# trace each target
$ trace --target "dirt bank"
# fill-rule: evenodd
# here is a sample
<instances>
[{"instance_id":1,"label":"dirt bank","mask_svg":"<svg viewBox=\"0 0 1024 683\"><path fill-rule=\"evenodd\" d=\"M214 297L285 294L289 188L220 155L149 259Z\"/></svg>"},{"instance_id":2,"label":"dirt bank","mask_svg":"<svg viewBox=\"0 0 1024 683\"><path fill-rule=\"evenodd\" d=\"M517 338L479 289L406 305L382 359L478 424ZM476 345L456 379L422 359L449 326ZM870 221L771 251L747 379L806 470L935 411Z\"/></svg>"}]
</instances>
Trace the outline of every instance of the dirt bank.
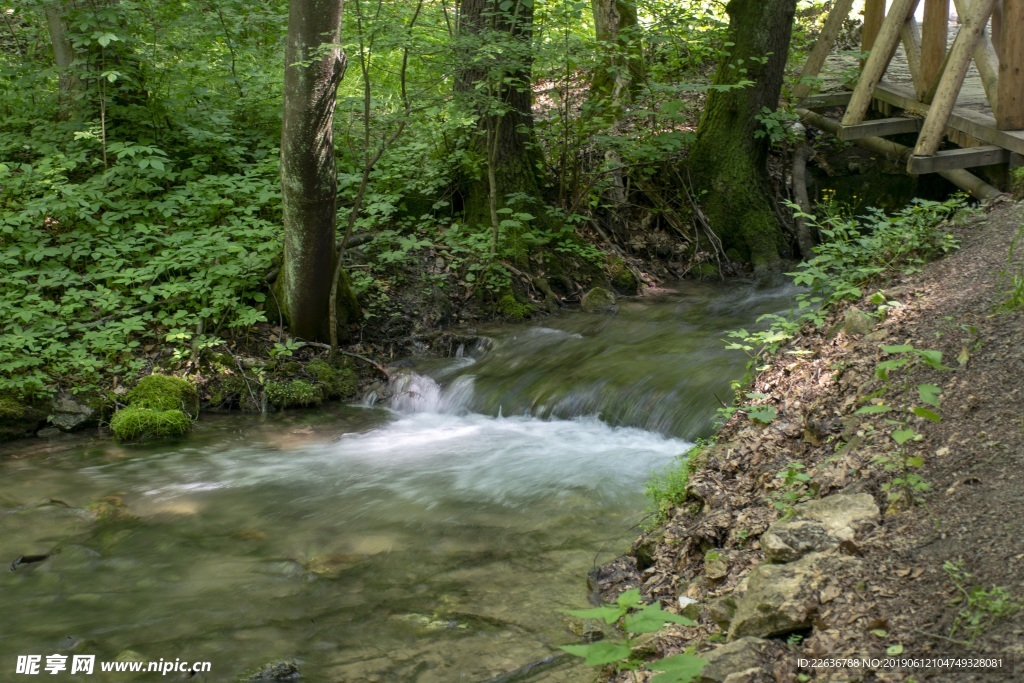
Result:
<instances>
[{"instance_id":1,"label":"dirt bank","mask_svg":"<svg viewBox=\"0 0 1024 683\"><path fill-rule=\"evenodd\" d=\"M1024 615L1019 608L1024 592L1024 311L1000 308L1008 284L1004 274L1011 242L1024 221L1024 204L1003 203L974 213L958 230L961 250L883 288L889 306L884 319L867 298L859 303L867 327L843 326L846 311L839 311L825 329L804 333L781 350L753 384L778 415L764 425L739 412L729 420L689 481L689 501L674 510L667 524L640 537L630 556L618 562L619 571L591 576L606 599L636 582L645 594L675 608L681 596L698 601L700 627L662 630L655 649L663 657L693 646L710 656L726 642L735 664L708 666L705 680L754 681L995 681L1024 679ZM783 517L800 522L807 501L843 494L869 494L876 517L853 532L848 528L819 556L782 565L789 578L809 567L806 580L797 592L775 598L784 605L742 603L750 593L775 589L761 585L777 568L766 561L767 531ZM917 666L872 666L847 669L813 667L815 658L887 656L899 659L918 658ZM906 416L906 408L919 405L920 384L939 386L939 421ZM936 666L923 657L1003 657L999 671ZM757 630L742 612L796 611L797 617ZM895 478L917 473L929 487L908 507ZM878 363L902 357L919 360L912 369L894 368L887 383L877 376ZM917 352L891 352L900 345L941 352L945 369L933 369ZM901 457L892 431L905 428L918 432ZM868 405L889 405L888 412L854 413ZM635 680L623 673L609 680ZM897 416L901 426L885 422Z\"/></svg>"}]
</instances>

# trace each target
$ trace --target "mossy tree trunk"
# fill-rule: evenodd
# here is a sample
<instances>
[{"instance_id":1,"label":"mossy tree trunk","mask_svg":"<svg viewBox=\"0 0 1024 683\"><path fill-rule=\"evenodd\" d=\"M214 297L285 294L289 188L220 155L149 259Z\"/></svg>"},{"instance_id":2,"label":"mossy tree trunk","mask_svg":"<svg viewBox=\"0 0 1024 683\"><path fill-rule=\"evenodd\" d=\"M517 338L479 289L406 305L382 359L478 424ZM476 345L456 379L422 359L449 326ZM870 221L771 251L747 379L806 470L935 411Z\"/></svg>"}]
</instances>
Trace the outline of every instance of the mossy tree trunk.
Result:
<instances>
[{"instance_id":1,"label":"mossy tree trunk","mask_svg":"<svg viewBox=\"0 0 1024 683\"><path fill-rule=\"evenodd\" d=\"M462 58L462 67L456 79L456 95L479 116L478 133L471 142L474 156L482 161L483 172L467 179L464 188L466 222L470 225L491 225L496 237L499 229L497 210L506 207L530 212L539 221L543 220L542 211L528 211L541 202L542 186L538 170L543 157L537 148L531 107L533 3L520 0L510 3L500 0L461 0L459 22L460 31L459 52Z\"/></svg>"},{"instance_id":2,"label":"mossy tree trunk","mask_svg":"<svg viewBox=\"0 0 1024 683\"><path fill-rule=\"evenodd\" d=\"M781 271L780 251L787 250L787 243L773 208L768 190L766 163L770 144L766 136L755 137L761 126L756 119L764 107L774 112L778 104L790 39L796 0L730 0L726 8L730 18L728 39L733 45L728 56L720 62L714 81L715 85L733 85L744 79L753 83L745 87L711 91L688 160L690 174L712 228L719 236L726 250L734 250L742 260L752 263L759 278L773 277Z\"/></svg>"},{"instance_id":3,"label":"mossy tree trunk","mask_svg":"<svg viewBox=\"0 0 1024 683\"><path fill-rule=\"evenodd\" d=\"M601 102L609 103L617 109L628 103L645 79L645 71L639 32L636 4L634 0L591 0L596 38L602 46L602 57L595 70L590 84L589 97L592 105Z\"/></svg>"},{"instance_id":4,"label":"mossy tree trunk","mask_svg":"<svg viewBox=\"0 0 1024 683\"><path fill-rule=\"evenodd\" d=\"M330 340L329 302L336 257L336 198L337 186L333 136L333 124L337 88L346 68L346 58L340 47L343 1L339 0L291 0L285 57L284 102L281 150L281 175L284 234L284 259L277 289L281 310L292 332L301 338ZM338 314L339 325L348 321L348 315ZM339 297L339 301L350 302L351 297Z\"/></svg>"}]
</instances>

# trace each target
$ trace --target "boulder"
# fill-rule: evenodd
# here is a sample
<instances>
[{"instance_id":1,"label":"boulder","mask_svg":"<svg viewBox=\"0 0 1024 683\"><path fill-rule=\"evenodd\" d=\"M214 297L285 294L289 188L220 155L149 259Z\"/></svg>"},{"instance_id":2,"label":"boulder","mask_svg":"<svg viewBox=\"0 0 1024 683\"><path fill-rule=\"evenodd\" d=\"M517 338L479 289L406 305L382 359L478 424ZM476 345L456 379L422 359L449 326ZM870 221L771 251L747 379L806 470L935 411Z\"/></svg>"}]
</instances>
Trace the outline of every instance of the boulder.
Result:
<instances>
[{"instance_id":1,"label":"boulder","mask_svg":"<svg viewBox=\"0 0 1024 683\"><path fill-rule=\"evenodd\" d=\"M96 423L95 410L91 407L75 399L73 395L61 393L54 402L49 418L49 422L63 431L68 432L89 426Z\"/></svg>"},{"instance_id":2,"label":"boulder","mask_svg":"<svg viewBox=\"0 0 1024 683\"><path fill-rule=\"evenodd\" d=\"M711 651L699 654L707 663L695 681L699 683L731 683L763 681L767 683L774 680L770 673L773 669L773 663L779 650L783 647L780 643L753 637L744 637Z\"/></svg>"},{"instance_id":3,"label":"boulder","mask_svg":"<svg viewBox=\"0 0 1024 683\"><path fill-rule=\"evenodd\" d=\"M749 636L764 638L780 636L810 628L820 606L819 595L835 578L854 571L860 561L852 557L833 554L812 553L794 562L786 564L763 564L753 569L748 578L746 591L737 601L736 612L730 625L729 640L736 640Z\"/></svg>"},{"instance_id":4,"label":"boulder","mask_svg":"<svg viewBox=\"0 0 1024 683\"><path fill-rule=\"evenodd\" d=\"M792 562L812 552L822 552L836 547L845 542L852 542L877 525L880 518L880 511L871 495L863 494L838 494L796 505L791 518L775 522L761 537L760 544L769 562L779 563Z\"/></svg>"},{"instance_id":5,"label":"boulder","mask_svg":"<svg viewBox=\"0 0 1024 683\"><path fill-rule=\"evenodd\" d=\"M858 335L863 335L872 331L875 321L873 317L861 310L855 307L851 307L846 310L842 327L842 331L846 334L851 336Z\"/></svg>"},{"instance_id":6,"label":"boulder","mask_svg":"<svg viewBox=\"0 0 1024 683\"><path fill-rule=\"evenodd\" d=\"M586 293L581 300L581 308L584 312L591 313L615 313L617 310L616 297L614 293L606 289L599 287L595 287Z\"/></svg>"}]
</instances>

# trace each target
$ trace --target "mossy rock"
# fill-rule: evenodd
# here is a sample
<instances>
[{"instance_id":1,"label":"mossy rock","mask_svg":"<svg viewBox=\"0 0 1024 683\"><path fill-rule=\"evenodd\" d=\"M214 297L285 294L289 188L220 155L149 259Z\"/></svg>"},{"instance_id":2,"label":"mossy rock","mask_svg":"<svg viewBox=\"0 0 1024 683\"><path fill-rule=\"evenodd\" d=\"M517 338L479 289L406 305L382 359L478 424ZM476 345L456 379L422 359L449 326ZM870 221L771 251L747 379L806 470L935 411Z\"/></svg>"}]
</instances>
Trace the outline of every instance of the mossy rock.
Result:
<instances>
[{"instance_id":1,"label":"mossy rock","mask_svg":"<svg viewBox=\"0 0 1024 683\"><path fill-rule=\"evenodd\" d=\"M591 313L604 313L608 314L617 312L616 297L614 293L602 287L595 287L586 293L581 300L581 308L584 312Z\"/></svg>"},{"instance_id":2,"label":"mossy rock","mask_svg":"<svg viewBox=\"0 0 1024 683\"><path fill-rule=\"evenodd\" d=\"M636 278L625 262L621 257L613 255L609 255L607 259L607 264L608 272L611 284L615 290L621 293L634 294L638 291L638 283Z\"/></svg>"},{"instance_id":3,"label":"mossy rock","mask_svg":"<svg viewBox=\"0 0 1024 683\"><path fill-rule=\"evenodd\" d=\"M689 272L697 279L705 280L718 279L720 276L720 272L718 268L715 264L708 262L704 262L702 263L694 264Z\"/></svg>"},{"instance_id":4,"label":"mossy rock","mask_svg":"<svg viewBox=\"0 0 1024 683\"><path fill-rule=\"evenodd\" d=\"M324 399L324 390L322 386L313 384L305 380L294 380L289 382L279 381L269 381L265 383L264 390L268 401L272 406L283 409L288 408L318 406Z\"/></svg>"},{"instance_id":5,"label":"mossy rock","mask_svg":"<svg viewBox=\"0 0 1024 683\"><path fill-rule=\"evenodd\" d=\"M277 662L269 662L261 666L240 675L236 680L239 681L287 681L298 680L301 678L298 666L294 661L279 661Z\"/></svg>"},{"instance_id":6,"label":"mossy rock","mask_svg":"<svg viewBox=\"0 0 1024 683\"><path fill-rule=\"evenodd\" d=\"M191 430L192 420L186 413L179 409L159 410L132 405L114 414L109 426L116 437L122 442L137 442L175 438L183 436Z\"/></svg>"},{"instance_id":7,"label":"mossy rock","mask_svg":"<svg viewBox=\"0 0 1024 683\"><path fill-rule=\"evenodd\" d=\"M501 297L497 303L497 310L502 316L511 321L521 321L531 316L533 312L533 306L520 302L513 294L509 293Z\"/></svg>"},{"instance_id":8,"label":"mossy rock","mask_svg":"<svg viewBox=\"0 0 1024 683\"><path fill-rule=\"evenodd\" d=\"M131 407L163 411L177 410L194 419L199 415L199 397L196 388L187 380L169 375L153 374L141 379L128 395L128 402Z\"/></svg>"},{"instance_id":9,"label":"mossy rock","mask_svg":"<svg viewBox=\"0 0 1024 683\"><path fill-rule=\"evenodd\" d=\"M336 365L321 359L315 359L307 364L306 369L307 373L313 377L318 384L322 386L325 398L330 399L349 398L356 395L358 386L356 374L351 368L344 365Z\"/></svg>"},{"instance_id":10,"label":"mossy rock","mask_svg":"<svg viewBox=\"0 0 1024 683\"><path fill-rule=\"evenodd\" d=\"M87 504L85 509L94 517L97 522L109 522L126 521L135 520L134 516L130 514L126 505L120 497L116 496L108 496Z\"/></svg>"},{"instance_id":11,"label":"mossy rock","mask_svg":"<svg viewBox=\"0 0 1024 683\"><path fill-rule=\"evenodd\" d=\"M45 421L47 416L46 412L10 394L0 394L0 441L6 441L31 436Z\"/></svg>"}]
</instances>

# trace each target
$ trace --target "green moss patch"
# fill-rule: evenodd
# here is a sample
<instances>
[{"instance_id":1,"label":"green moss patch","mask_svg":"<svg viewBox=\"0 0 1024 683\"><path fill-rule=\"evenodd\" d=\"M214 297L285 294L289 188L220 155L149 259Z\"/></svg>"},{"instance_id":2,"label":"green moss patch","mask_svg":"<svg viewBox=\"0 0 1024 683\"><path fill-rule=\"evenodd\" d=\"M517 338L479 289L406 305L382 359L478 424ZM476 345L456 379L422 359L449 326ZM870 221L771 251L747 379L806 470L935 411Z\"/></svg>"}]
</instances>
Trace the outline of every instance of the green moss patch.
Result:
<instances>
[{"instance_id":1,"label":"green moss patch","mask_svg":"<svg viewBox=\"0 0 1024 683\"><path fill-rule=\"evenodd\" d=\"M273 406L279 408L306 407L319 405L324 399L324 388L304 380L294 380L289 382L269 381L264 385L267 401Z\"/></svg>"},{"instance_id":2,"label":"green moss patch","mask_svg":"<svg viewBox=\"0 0 1024 683\"><path fill-rule=\"evenodd\" d=\"M520 321L529 317L533 312L533 307L517 300L513 294L506 294L499 299L497 303L497 309L500 314L509 320L514 321Z\"/></svg>"},{"instance_id":3,"label":"green moss patch","mask_svg":"<svg viewBox=\"0 0 1024 683\"><path fill-rule=\"evenodd\" d=\"M110 428L118 439L125 442L137 442L181 437L189 432L192 426L192 419L181 410L158 410L132 405L116 413L110 423Z\"/></svg>"},{"instance_id":4,"label":"green moss patch","mask_svg":"<svg viewBox=\"0 0 1024 683\"><path fill-rule=\"evenodd\" d=\"M46 418L46 412L25 403L19 399L9 394L0 394L0 442L30 436L42 425Z\"/></svg>"},{"instance_id":5,"label":"green moss patch","mask_svg":"<svg viewBox=\"0 0 1024 683\"><path fill-rule=\"evenodd\" d=\"M348 367L334 365L324 359L314 359L307 364L306 370L322 388L325 399L347 398L355 396L357 392L357 378L355 372Z\"/></svg>"},{"instance_id":6,"label":"green moss patch","mask_svg":"<svg viewBox=\"0 0 1024 683\"><path fill-rule=\"evenodd\" d=\"M128 401L131 407L163 411L178 410L193 418L197 417L199 413L199 397L196 389L189 381L168 375L154 374L141 379L135 387L128 393Z\"/></svg>"}]
</instances>

